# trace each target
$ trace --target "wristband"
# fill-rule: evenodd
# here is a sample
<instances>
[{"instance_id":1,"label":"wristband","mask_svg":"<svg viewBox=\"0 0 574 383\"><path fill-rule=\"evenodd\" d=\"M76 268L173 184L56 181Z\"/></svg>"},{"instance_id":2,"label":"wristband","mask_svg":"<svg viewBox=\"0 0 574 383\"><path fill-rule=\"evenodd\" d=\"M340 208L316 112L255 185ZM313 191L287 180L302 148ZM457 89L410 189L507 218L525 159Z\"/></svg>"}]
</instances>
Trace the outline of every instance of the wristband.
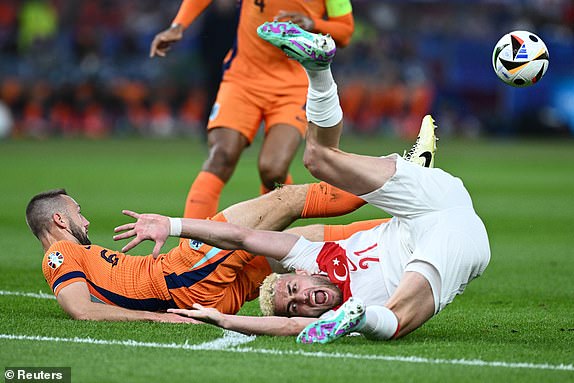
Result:
<instances>
[{"instance_id":1,"label":"wristband","mask_svg":"<svg viewBox=\"0 0 574 383\"><path fill-rule=\"evenodd\" d=\"M170 225L170 236L176 237L180 237L182 230L182 222L181 218L173 218L169 217Z\"/></svg>"}]
</instances>

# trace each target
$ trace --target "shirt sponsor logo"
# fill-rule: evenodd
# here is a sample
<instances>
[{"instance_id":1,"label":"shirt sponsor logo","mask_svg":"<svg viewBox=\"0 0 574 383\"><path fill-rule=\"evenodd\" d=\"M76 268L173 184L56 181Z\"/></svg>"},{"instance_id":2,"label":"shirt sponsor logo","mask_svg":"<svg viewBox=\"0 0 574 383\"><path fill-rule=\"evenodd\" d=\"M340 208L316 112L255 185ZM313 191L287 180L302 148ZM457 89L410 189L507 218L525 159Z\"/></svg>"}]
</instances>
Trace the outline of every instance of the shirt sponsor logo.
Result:
<instances>
[{"instance_id":1,"label":"shirt sponsor logo","mask_svg":"<svg viewBox=\"0 0 574 383\"><path fill-rule=\"evenodd\" d=\"M47 258L47 263L50 268L55 269L56 269L61 266L64 260L64 255L57 251L49 254Z\"/></svg>"}]
</instances>

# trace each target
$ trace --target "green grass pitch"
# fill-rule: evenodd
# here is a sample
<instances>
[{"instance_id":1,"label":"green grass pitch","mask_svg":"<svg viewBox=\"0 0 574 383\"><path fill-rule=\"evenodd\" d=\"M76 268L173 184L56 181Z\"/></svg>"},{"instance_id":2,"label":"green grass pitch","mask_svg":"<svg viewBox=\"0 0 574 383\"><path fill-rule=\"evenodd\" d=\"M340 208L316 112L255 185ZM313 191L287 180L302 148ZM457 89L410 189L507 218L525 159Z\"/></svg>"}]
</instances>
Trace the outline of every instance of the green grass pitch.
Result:
<instances>
[{"instance_id":1,"label":"green grass pitch","mask_svg":"<svg viewBox=\"0 0 574 383\"><path fill-rule=\"evenodd\" d=\"M465 293L423 327L403 339L390 342L372 342L359 337L348 337L329 345L298 345L293 338L233 336L211 326L146 323L79 322L69 319L54 300L14 294L51 293L41 273L42 249L25 226L24 209L31 195L46 189L64 187L77 199L90 222L90 238L96 243L119 250L121 244L112 242L112 228L125 221L121 208L180 216L187 191L207 152L201 139L162 140L124 139L105 141L61 140L0 142L0 253L0 359L4 366L71 366L73 382L372 382L465 382L469 381L540 382L574 382L574 142L457 141L446 138L440 141L436 165L464 179L490 235L492 260L484 275L469 285ZM255 196L260 188L256 169L258 144L248 150L222 196L221 207ZM343 137L344 149L375 155L402 150L409 144L384 137L367 139ZM366 206L349 217L332 219L328 222L347 222L351 219L377 217L380 212ZM301 164L300 154L291 168L295 179L301 182L312 181ZM241 312L258 315L257 303L248 303ZM132 254L145 254L152 250L150 244L136 248Z\"/></svg>"}]
</instances>

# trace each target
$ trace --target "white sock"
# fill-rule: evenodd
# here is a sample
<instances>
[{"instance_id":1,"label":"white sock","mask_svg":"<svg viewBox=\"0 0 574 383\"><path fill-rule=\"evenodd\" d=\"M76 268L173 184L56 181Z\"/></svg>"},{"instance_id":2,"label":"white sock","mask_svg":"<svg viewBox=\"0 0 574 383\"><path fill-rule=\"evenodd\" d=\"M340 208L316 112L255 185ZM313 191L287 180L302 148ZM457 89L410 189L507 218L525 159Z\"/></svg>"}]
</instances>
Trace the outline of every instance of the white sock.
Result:
<instances>
[{"instance_id":1,"label":"white sock","mask_svg":"<svg viewBox=\"0 0 574 383\"><path fill-rule=\"evenodd\" d=\"M334 82L334 79L330 68L326 68L328 69L313 71L315 70L306 70L309 81L309 90L313 90L319 92L325 92L329 90Z\"/></svg>"},{"instance_id":2,"label":"white sock","mask_svg":"<svg viewBox=\"0 0 574 383\"><path fill-rule=\"evenodd\" d=\"M392 338L396 333L398 329L398 320L394 313L389 309L383 306L370 305L372 306L367 306L365 316L366 316L364 325L356 330L368 338L376 340L387 340Z\"/></svg>"},{"instance_id":3,"label":"white sock","mask_svg":"<svg viewBox=\"0 0 574 383\"><path fill-rule=\"evenodd\" d=\"M307 120L322 128L328 128L336 126L343 119L343 113L339 101L337 90L337 86L334 80L330 69L318 71L307 71L309 82L309 86L307 96L306 112Z\"/></svg>"}]
</instances>

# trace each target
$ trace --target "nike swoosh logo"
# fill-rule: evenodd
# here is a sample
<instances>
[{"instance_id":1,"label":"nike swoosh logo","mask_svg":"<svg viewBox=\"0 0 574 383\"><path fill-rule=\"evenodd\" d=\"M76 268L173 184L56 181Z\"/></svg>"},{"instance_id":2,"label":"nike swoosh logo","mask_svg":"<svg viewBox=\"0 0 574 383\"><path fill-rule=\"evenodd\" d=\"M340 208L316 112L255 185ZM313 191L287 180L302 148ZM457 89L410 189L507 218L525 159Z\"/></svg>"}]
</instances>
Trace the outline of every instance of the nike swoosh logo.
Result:
<instances>
[{"instance_id":1,"label":"nike swoosh logo","mask_svg":"<svg viewBox=\"0 0 574 383\"><path fill-rule=\"evenodd\" d=\"M419 155L419 157L423 157L425 158L425 162L424 167L428 167L427 168L430 166L432 158L432 154L430 152L426 151Z\"/></svg>"},{"instance_id":2,"label":"nike swoosh logo","mask_svg":"<svg viewBox=\"0 0 574 383\"><path fill-rule=\"evenodd\" d=\"M297 55L300 53L290 47L286 45L281 45L281 47L280 47L283 51L287 53L287 52L291 52L296 55Z\"/></svg>"}]
</instances>

